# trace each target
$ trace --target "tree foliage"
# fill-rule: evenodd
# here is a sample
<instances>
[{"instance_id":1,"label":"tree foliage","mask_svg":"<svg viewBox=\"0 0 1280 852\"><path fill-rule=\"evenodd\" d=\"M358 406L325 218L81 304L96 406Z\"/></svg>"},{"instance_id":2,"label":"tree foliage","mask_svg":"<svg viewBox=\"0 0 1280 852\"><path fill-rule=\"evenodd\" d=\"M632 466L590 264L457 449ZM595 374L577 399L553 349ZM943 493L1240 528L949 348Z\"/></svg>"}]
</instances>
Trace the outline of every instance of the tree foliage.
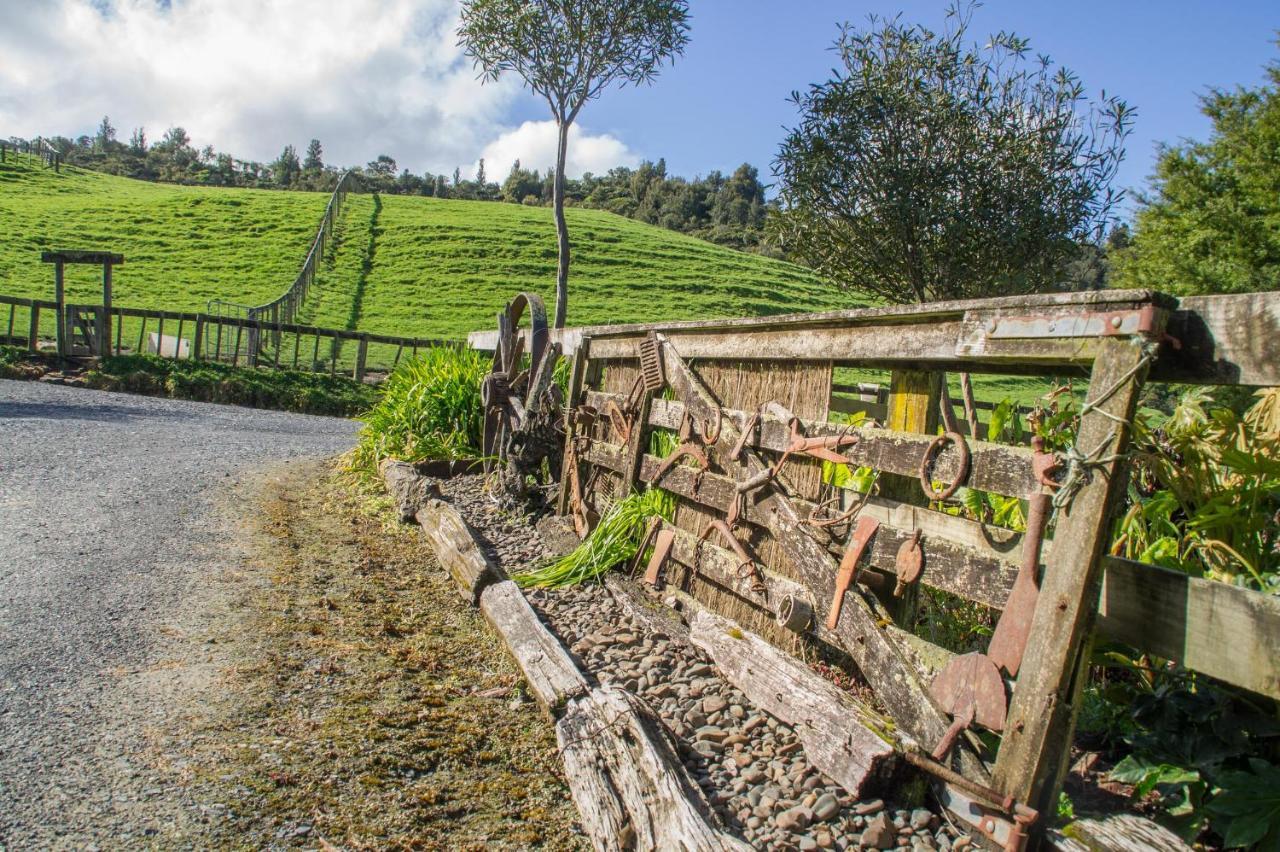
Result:
<instances>
[{"instance_id":1,"label":"tree foliage","mask_svg":"<svg viewBox=\"0 0 1280 852\"><path fill-rule=\"evenodd\" d=\"M1213 121L1209 140L1163 148L1157 161L1151 194L1142 197L1130 249L1119 253L1115 278L1120 285L1151 288L1184 294L1280 290L1280 62L1274 61L1266 68L1269 84L1254 89L1212 90L1202 98L1202 112Z\"/></svg>"},{"instance_id":2,"label":"tree foliage","mask_svg":"<svg viewBox=\"0 0 1280 852\"><path fill-rule=\"evenodd\" d=\"M459 28L460 42L485 79L496 81L506 72L518 73L533 92L547 101L558 128L558 145L552 191L558 241L557 293L554 326L563 327L566 316L570 245L563 211L568 130L584 105L614 83L639 85L654 80L663 61L682 53L688 38L688 8L686 0L467 0L463 3Z\"/></svg>"},{"instance_id":3,"label":"tree foliage","mask_svg":"<svg viewBox=\"0 0 1280 852\"><path fill-rule=\"evenodd\" d=\"M865 31L845 24L834 47L840 62L831 79L791 96L800 111L799 125L788 132L773 166L780 183L781 213L772 224L786 251L843 286L859 288L902 302L1021 293L1053 286L1084 240L1098 240L1120 196L1111 189L1133 113L1122 100L1103 94L1101 101L1089 101L1078 78L1046 57L1032 57L1027 40L1002 31L980 47L965 38L973 7L951 7L945 32L874 17Z\"/></svg>"}]
</instances>

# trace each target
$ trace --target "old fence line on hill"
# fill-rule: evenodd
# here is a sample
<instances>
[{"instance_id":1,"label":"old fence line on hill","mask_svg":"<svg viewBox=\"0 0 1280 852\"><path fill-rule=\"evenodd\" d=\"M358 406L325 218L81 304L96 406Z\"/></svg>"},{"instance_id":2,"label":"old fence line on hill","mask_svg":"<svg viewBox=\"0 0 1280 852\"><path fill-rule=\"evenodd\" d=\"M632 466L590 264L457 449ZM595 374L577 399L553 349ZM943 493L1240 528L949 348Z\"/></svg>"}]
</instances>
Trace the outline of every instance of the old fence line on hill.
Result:
<instances>
[{"instance_id":1,"label":"old fence line on hill","mask_svg":"<svg viewBox=\"0 0 1280 852\"><path fill-rule=\"evenodd\" d=\"M105 313L102 305L65 304L63 313L66 338L60 344L47 327L59 315L57 302L0 295L0 339L11 345L25 346L32 354L41 351L41 340L54 339L54 350L67 357L147 353L169 358L216 361L237 366L295 369L336 374L340 371L362 381L369 372L390 371L405 357L433 347L462 345L455 340L393 336L363 331L319 327L205 313L132 308L113 305ZM99 316L108 316L110 350L103 352L98 343ZM338 343L349 340L357 345L355 355L347 361L340 357Z\"/></svg>"}]
</instances>

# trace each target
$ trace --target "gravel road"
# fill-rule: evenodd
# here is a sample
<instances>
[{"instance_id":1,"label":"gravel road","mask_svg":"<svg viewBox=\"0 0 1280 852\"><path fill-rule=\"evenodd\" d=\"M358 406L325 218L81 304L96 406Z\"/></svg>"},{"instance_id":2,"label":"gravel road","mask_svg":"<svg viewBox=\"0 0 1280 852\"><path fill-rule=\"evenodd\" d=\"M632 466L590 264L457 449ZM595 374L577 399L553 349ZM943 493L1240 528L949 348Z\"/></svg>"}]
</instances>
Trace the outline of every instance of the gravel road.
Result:
<instances>
[{"instance_id":1,"label":"gravel road","mask_svg":"<svg viewBox=\"0 0 1280 852\"><path fill-rule=\"evenodd\" d=\"M231 507L261 470L290 460L331 456L352 446L357 426L353 421L117 394L31 382L0 381L0 849L161 847L200 821L199 804L185 800L182 764L169 739L204 696L212 699L218 674L217 631L206 622L239 557Z\"/></svg>"}]
</instances>

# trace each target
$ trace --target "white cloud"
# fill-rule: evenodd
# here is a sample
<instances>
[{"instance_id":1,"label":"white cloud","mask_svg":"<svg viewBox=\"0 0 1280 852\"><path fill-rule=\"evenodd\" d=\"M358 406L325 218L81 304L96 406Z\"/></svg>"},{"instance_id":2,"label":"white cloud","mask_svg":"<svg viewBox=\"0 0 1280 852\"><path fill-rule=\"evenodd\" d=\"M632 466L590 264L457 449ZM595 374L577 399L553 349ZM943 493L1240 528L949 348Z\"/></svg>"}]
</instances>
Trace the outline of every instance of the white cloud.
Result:
<instances>
[{"instance_id":1,"label":"white cloud","mask_svg":"<svg viewBox=\"0 0 1280 852\"><path fill-rule=\"evenodd\" d=\"M543 171L555 165L557 146L557 130L554 120L526 121L516 129L506 132L485 146L481 155L486 160L486 171L489 179L501 181L507 174L512 163L519 159L523 168ZM601 174L616 165L635 166L640 158L620 140L608 134L588 135L575 123L570 127L565 174L571 177L580 177L585 171Z\"/></svg>"},{"instance_id":2,"label":"white cloud","mask_svg":"<svg viewBox=\"0 0 1280 852\"><path fill-rule=\"evenodd\" d=\"M532 122L506 134L505 115L520 93L518 79L482 85L456 45L457 0L344 0L338 4L307 0L69 0L6 3L0 33L0 135L90 134L105 113L125 140L134 126L144 126L154 141L171 125L183 125L197 145L209 145L245 158L271 160L287 142L303 148L311 137L321 138L327 162L358 165L386 152L414 171L451 172L456 165L476 162L482 148L495 176L517 155L539 169L554 161L554 131ZM575 133L570 168L597 170L635 158L618 139Z\"/></svg>"}]
</instances>

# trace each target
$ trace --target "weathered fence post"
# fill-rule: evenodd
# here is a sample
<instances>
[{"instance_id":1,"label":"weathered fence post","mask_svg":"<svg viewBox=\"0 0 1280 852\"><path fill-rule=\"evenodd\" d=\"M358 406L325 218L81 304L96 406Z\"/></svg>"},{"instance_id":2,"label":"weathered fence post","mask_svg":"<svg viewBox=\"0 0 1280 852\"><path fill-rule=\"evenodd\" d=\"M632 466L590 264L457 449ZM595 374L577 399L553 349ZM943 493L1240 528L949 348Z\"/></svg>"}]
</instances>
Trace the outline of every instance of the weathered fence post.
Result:
<instances>
[{"instance_id":1,"label":"weathered fence post","mask_svg":"<svg viewBox=\"0 0 1280 852\"><path fill-rule=\"evenodd\" d=\"M69 355L69 342L67 338L64 263L59 259L55 264L56 339L58 356L64 358Z\"/></svg>"},{"instance_id":2,"label":"weathered fence post","mask_svg":"<svg viewBox=\"0 0 1280 852\"><path fill-rule=\"evenodd\" d=\"M1140 338L1103 337L1091 374L1086 409L1077 432L1076 445L1085 453L1097 451L1090 466L1076 473L1084 482L1059 511L1052 547L1048 557L1028 641L993 774L994 787L1045 814L1053 814L1060 783L1069 765L1069 754L1085 681L1101 576L1100 555L1110 535L1110 514L1123 488L1123 472L1117 469L1118 458L1126 449L1148 358L1146 341ZM1165 325L1162 317L1150 333L1157 338Z\"/></svg>"},{"instance_id":3,"label":"weathered fence post","mask_svg":"<svg viewBox=\"0 0 1280 852\"><path fill-rule=\"evenodd\" d=\"M40 310L40 305L33 300L30 309L29 346L29 351L35 354L38 350L39 318Z\"/></svg>"},{"instance_id":4,"label":"weathered fence post","mask_svg":"<svg viewBox=\"0 0 1280 852\"><path fill-rule=\"evenodd\" d=\"M110 318L112 303L112 264L108 262L103 265L103 301L102 308L97 317L96 341L97 349L96 355L100 357L111 355L111 344L112 332Z\"/></svg>"},{"instance_id":5,"label":"weathered fence post","mask_svg":"<svg viewBox=\"0 0 1280 852\"><path fill-rule=\"evenodd\" d=\"M205 318L203 314L197 314L192 346L192 360L201 360L202 356L202 347L205 324Z\"/></svg>"},{"instance_id":6,"label":"weathered fence post","mask_svg":"<svg viewBox=\"0 0 1280 852\"><path fill-rule=\"evenodd\" d=\"M366 363L369 340L368 333L361 336L358 343L357 356L353 374L353 378L358 382L363 382L366 371Z\"/></svg>"}]
</instances>

